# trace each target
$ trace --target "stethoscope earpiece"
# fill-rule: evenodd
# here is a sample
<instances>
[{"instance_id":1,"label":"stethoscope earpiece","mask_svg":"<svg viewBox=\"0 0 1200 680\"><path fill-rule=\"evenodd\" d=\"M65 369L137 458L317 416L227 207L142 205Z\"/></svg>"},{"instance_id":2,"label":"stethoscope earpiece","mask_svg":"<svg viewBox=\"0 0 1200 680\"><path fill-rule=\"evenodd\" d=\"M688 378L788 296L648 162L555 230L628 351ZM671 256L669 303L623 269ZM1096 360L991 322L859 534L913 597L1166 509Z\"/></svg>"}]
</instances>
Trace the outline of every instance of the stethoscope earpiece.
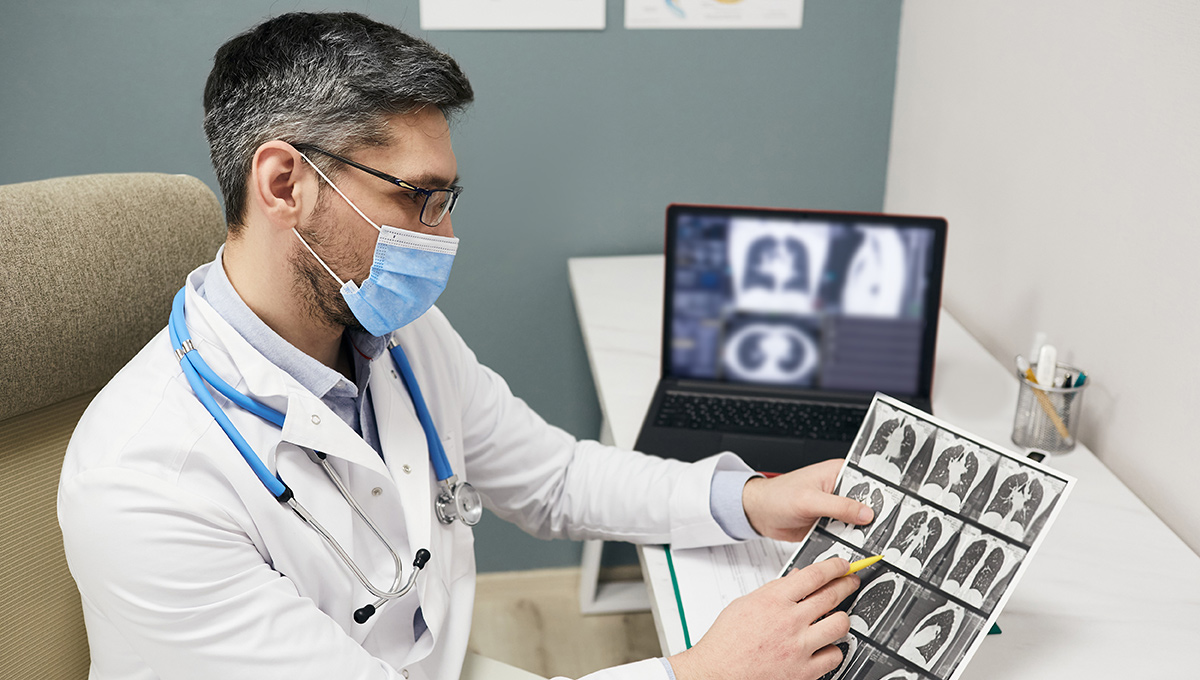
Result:
<instances>
[{"instance_id":1,"label":"stethoscope earpiece","mask_svg":"<svg viewBox=\"0 0 1200 680\"><path fill-rule=\"evenodd\" d=\"M353 617L356 623L363 624L376 612L376 608L371 604L369 604L355 611Z\"/></svg>"},{"instance_id":2,"label":"stethoscope earpiece","mask_svg":"<svg viewBox=\"0 0 1200 680\"><path fill-rule=\"evenodd\" d=\"M415 582L416 576L420 572L431 557L430 552L424 548L420 548L416 553L413 565L414 569L405 588L405 592L412 587ZM377 611L377 607L385 603L388 598L382 598L375 603L365 605L354 612L353 617L356 623L363 624Z\"/></svg>"}]
</instances>

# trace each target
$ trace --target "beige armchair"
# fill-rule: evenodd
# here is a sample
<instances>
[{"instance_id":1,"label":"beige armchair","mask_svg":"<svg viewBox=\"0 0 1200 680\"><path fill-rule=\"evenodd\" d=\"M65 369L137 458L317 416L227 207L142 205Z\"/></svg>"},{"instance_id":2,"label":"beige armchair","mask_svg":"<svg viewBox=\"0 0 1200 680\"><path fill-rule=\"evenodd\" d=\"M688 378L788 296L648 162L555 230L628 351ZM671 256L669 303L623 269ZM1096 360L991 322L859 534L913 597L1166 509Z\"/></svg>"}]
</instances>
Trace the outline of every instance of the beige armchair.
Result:
<instances>
[{"instance_id":1,"label":"beige armchair","mask_svg":"<svg viewBox=\"0 0 1200 680\"><path fill-rule=\"evenodd\" d=\"M64 452L77 421L98 390L166 324L172 297L189 271L213 257L225 234L224 216L215 195L199 180L183 175L113 174L71 177L0 186L0 592L0 680L76 680L88 677L89 653L78 592L67 568L56 513L56 493ZM539 676L475 654L468 654L462 677L468 680L539 680Z\"/></svg>"},{"instance_id":2,"label":"beige armchair","mask_svg":"<svg viewBox=\"0 0 1200 680\"><path fill-rule=\"evenodd\" d=\"M56 514L56 492L64 451L78 418L97 391L166 323L172 296L192 268L212 258L224 235L224 218L216 197L201 181L184 175L114 174L71 177L0 186L0 679L79 679L88 676L89 656L78 592L67 569Z\"/></svg>"}]
</instances>

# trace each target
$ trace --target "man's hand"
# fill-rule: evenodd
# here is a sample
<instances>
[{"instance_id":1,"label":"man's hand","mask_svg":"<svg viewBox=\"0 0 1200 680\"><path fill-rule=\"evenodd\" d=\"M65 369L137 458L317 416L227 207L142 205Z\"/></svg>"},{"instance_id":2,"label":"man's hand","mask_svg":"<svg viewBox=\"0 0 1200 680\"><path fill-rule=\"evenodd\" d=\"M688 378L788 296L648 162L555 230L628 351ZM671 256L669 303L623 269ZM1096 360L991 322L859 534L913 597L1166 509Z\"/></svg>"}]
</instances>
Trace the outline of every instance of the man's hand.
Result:
<instances>
[{"instance_id":1,"label":"man's hand","mask_svg":"<svg viewBox=\"0 0 1200 680\"><path fill-rule=\"evenodd\" d=\"M832 644L848 633L850 626L847 613L837 612L821 618L857 589L860 583L857 575L841 576L848 570L848 561L834 558L792 572L734 601L721 613L705 636L693 648L668 659L678 680L814 680L836 668L842 659L842 652Z\"/></svg>"},{"instance_id":2,"label":"man's hand","mask_svg":"<svg viewBox=\"0 0 1200 680\"><path fill-rule=\"evenodd\" d=\"M836 477L844 461L836 459L814 464L774 478L751 478L743 488L743 507L752 527L761 535L783 541L797 542L802 540L814 523L821 517L830 517L854 525L868 524L874 517L870 507L851 499L833 494Z\"/></svg>"}]
</instances>

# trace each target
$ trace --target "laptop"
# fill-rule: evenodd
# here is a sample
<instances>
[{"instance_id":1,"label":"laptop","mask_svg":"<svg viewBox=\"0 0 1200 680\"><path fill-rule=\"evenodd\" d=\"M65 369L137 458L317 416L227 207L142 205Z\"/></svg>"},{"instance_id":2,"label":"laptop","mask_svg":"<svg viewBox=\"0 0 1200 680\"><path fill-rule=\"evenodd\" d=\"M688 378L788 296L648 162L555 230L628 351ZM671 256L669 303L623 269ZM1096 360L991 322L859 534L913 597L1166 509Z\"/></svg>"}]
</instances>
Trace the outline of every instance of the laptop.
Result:
<instances>
[{"instance_id":1,"label":"laptop","mask_svg":"<svg viewBox=\"0 0 1200 680\"><path fill-rule=\"evenodd\" d=\"M943 218L856 213L672 204L666 214L666 270L661 377L635 447L637 451L691 462L728 449L738 454L756 470L781 473L830 458L845 457L876 392L881 392L929 412L947 227Z\"/></svg>"}]
</instances>

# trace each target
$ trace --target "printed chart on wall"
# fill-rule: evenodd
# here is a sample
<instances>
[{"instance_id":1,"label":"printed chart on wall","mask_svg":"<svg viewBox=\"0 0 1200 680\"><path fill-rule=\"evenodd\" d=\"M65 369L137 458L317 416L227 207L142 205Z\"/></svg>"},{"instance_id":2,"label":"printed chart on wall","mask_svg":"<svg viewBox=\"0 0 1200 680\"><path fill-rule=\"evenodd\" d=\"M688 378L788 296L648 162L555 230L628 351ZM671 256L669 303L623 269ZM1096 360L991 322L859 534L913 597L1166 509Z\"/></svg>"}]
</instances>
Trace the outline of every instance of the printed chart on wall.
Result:
<instances>
[{"instance_id":1,"label":"printed chart on wall","mask_svg":"<svg viewBox=\"0 0 1200 680\"><path fill-rule=\"evenodd\" d=\"M837 493L867 503L876 513L872 524L858 527L827 519L821 520L800 545L782 573L838 555L852 561L882 553L884 560L860 572L861 588L838 607L850 615L851 633L837 644L845 652L842 664L826 680L955 680L984 639L1073 487L1075 479L985 442L898 401L877 394L837 482Z\"/></svg>"},{"instance_id":2,"label":"printed chart on wall","mask_svg":"<svg viewBox=\"0 0 1200 680\"><path fill-rule=\"evenodd\" d=\"M421 30L603 30L605 26L605 0L419 0Z\"/></svg>"},{"instance_id":3,"label":"printed chart on wall","mask_svg":"<svg viewBox=\"0 0 1200 680\"><path fill-rule=\"evenodd\" d=\"M625 28L630 29L795 29L800 28L803 14L803 0L625 0Z\"/></svg>"}]
</instances>

